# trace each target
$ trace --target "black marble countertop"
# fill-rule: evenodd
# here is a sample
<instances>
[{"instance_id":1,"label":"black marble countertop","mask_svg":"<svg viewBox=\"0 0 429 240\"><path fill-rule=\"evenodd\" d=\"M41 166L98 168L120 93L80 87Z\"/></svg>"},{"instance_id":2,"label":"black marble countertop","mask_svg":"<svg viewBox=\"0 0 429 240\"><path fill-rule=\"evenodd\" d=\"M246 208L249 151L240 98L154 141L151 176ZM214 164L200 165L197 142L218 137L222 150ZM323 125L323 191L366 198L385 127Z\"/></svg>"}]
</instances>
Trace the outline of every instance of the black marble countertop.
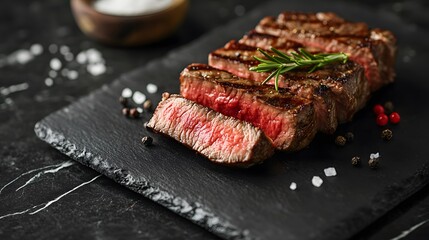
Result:
<instances>
[{"instance_id":1,"label":"black marble countertop","mask_svg":"<svg viewBox=\"0 0 429 240\"><path fill-rule=\"evenodd\" d=\"M47 0L43 1L26 0L16 1L5 0L1 2L0 15L0 222L0 239L210 239L217 237L155 203L119 185L88 168L72 161L37 138L33 130L35 123L48 114L63 107L105 84L109 83L122 74L164 55L169 51L192 41L205 33L242 15L261 4L256 0L191 1L189 12L179 31L166 40L147 46L128 49L107 47L94 42L83 35L74 23L68 1ZM424 239L429 233L429 187L426 187L353 238L357 239ZM55 46L68 50L75 56L80 52L93 48L101 52L107 68L104 74L94 77L86 71L85 67L74 62L63 61L64 68L77 70L79 76L73 80L67 79L67 73L59 71L51 87L49 80L51 58L65 58L61 53L51 53ZM423 0L413 1L386 1L376 2L366 0L359 3L369 5L380 10L393 12L419 31L429 30L429 4ZM26 51L32 46L36 51L39 43L45 50L30 60Z\"/></svg>"}]
</instances>

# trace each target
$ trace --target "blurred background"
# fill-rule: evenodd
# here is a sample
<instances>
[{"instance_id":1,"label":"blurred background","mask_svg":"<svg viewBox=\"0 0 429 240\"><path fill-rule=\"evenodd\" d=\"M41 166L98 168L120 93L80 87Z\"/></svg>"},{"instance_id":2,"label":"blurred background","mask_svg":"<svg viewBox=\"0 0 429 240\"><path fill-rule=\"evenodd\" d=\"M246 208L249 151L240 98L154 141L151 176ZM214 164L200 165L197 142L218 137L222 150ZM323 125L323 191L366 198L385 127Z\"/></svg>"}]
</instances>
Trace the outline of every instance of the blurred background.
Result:
<instances>
[{"instance_id":1,"label":"blurred background","mask_svg":"<svg viewBox=\"0 0 429 240\"><path fill-rule=\"evenodd\" d=\"M139 46L122 42L108 43L88 37L79 28L72 13L70 1L46 0L2 0L0 10L0 188L26 170L69 160L35 137L33 130L34 124L48 114L65 106L105 84L109 84L122 74L144 65L153 59L160 58L173 49L186 45L208 32L248 13L264 2L256 0L190 0L181 21L177 20L177 30ZM50 239L54 238L69 239L148 239L216 239L210 233L154 203L104 178L95 187L82 189L78 194L72 194L57 204L56 208L48 214L35 216L22 215L11 218L0 218L0 239ZM28 188L25 193L0 194L0 216L29 208L47 195L54 197L65 190L80 183L82 179L89 179L97 174L84 166L76 165L60 176L49 176L52 181L40 182L37 188ZM420 215L429 210L429 190L426 188L359 235L355 239L390 239L416 224L428 214ZM426 0L404 1L391 1L353 0L359 3L381 11L393 12L419 31L429 31L429 4ZM424 225L407 238L418 239L429 236L429 226ZM83 21L81 27L91 30L91 22ZM119 33L111 28L105 31L117 37Z\"/></svg>"}]
</instances>

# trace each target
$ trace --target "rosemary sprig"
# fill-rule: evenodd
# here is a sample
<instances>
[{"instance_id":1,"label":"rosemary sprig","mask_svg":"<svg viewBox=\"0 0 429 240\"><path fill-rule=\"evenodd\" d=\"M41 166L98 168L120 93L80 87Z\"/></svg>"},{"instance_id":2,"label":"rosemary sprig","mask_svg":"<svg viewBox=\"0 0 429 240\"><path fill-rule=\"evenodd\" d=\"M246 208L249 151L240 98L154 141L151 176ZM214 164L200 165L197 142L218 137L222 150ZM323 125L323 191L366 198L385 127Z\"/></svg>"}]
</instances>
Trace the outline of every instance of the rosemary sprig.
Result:
<instances>
[{"instance_id":1,"label":"rosemary sprig","mask_svg":"<svg viewBox=\"0 0 429 240\"><path fill-rule=\"evenodd\" d=\"M286 72L291 71L295 69L310 68L308 74L324 66L334 62L341 62L346 63L348 59L347 55L343 53L326 53L312 54L305 50L301 48L296 52L292 52L289 54L280 51L275 48L271 48L271 50L275 55L271 55L263 50L258 48L258 50L267 58L265 59L255 56L253 58L260 62L257 66L252 67L248 70L259 72L271 72L269 76L261 84L266 84L271 78L275 77L275 88L278 92L279 79L280 75Z\"/></svg>"}]
</instances>

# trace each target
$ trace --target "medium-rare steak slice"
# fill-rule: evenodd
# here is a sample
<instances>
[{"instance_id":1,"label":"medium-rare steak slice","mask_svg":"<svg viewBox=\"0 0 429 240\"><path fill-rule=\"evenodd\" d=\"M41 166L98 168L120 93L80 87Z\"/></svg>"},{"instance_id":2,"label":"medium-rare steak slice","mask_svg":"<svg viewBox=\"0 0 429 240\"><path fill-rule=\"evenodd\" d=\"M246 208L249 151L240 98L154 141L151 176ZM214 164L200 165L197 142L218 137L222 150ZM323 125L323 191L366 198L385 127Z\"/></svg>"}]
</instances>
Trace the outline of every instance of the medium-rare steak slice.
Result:
<instances>
[{"instance_id":1,"label":"medium-rare steak slice","mask_svg":"<svg viewBox=\"0 0 429 240\"><path fill-rule=\"evenodd\" d=\"M316 133L315 111L312 101L286 92L282 89L278 92L273 89L272 86L261 85L252 81L235 76L225 71L216 69L204 64L192 64L182 71L180 79L181 84L180 86L181 94L186 98L197 102L223 114L237 118L251 123L255 126L261 128L268 137L272 139L275 147L281 150L298 150L307 146L311 141Z\"/></svg>"},{"instance_id":2,"label":"medium-rare steak slice","mask_svg":"<svg viewBox=\"0 0 429 240\"><path fill-rule=\"evenodd\" d=\"M239 43L245 45L251 46L267 50L271 49L273 47L279 49L296 49L301 48L304 46L294 41L289 40L285 38L280 38L276 36L264 33L260 33L255 30L253 30L249 32L239 40Z\"/></svg>"},{"instance_id":3,"label":"medium-rare steak slice","mask_svg":"<svg viewBox=\"0 0 429 240\"><path fill-rule=\"evenodd\" d=\"M269 17L262 19L256 28L258 32L270 34L301 43L305 46L318 48L325 52L343 52L349 55L350 59L362 65L365 69L365 74L370 83L371 90L373 91L378 89L382 86L393 81L395 75L394 70L394 66L396 47L396 39L390 31L377 29L369 29L365 23L354 23L346 21L332 13L318 13L314 14L290 13L285 12L279 15L277 18Z\"/></svg>"},{"instance_id":4,"label":"medium-rare steak slice","mask_svg":"<svg viewBox=\"0 0 429 240\"><path fill-rule=\"evenodd\" d=\"M147 126L158 132L165 134L190 147L208 158L214 162L243 167L247 167L260 162L270 157L275 152L271 140L267 138L263 132L250 124L214 111L178 95L171 95L167 98L162 100L157 107Z\"/></svg>"},{"instance_id":5,"label":"medium-rare steak slice","mask_svg":"<svg viewBox=\"0 0 429 240\"><path fill-rule=\"evenodd\" d=\"M299 70L288 72L282 75L279 82L280 87L287 88L293 93L305 98L313 100L315 105L319 130L324 132L331 133L336 130L337 122L342 122L349 121L357 111L363 107L369 96L368 83L363 74L363 69L358 65L352 62L344 64L335 64L326 66L319 70L310 73L306 70ZM231 41L222 48L216 50L209 55L209 65L216 68L230 72L240 77L250 79L258 82L262 82L268 77L269 73L260 73L248 70L250 67L255 66L260 62L254 60L253 56L263 57L261 53L254 47ZM292 49L278 49L284 51L294 50ZM267 84L274 84L272 80Z\"/></svg>"}]
</instances>

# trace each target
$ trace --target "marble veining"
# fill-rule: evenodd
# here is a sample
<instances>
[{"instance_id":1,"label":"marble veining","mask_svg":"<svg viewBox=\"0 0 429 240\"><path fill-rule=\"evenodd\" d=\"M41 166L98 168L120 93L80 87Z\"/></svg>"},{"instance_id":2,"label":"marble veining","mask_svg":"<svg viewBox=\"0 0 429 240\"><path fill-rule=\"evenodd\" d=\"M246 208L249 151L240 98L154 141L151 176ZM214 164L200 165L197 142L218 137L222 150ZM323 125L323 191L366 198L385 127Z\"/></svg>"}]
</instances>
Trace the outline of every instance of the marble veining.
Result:
<instances>
[{"instance_id":1,"label":"marble veining","mask_svg":"<svg viewBox=\"0 0 429 240\"><path fill-rule=\"evenodd\" d=\"M80 184L79 185L64 193L52 200L45 203L39 204L25 210L0 216L0 219L2 219L13 216L20 215L30 212L29 215L33 215L38 213L44 210L54 203L58 201L65 196L78 189L86 185L91 183L103 175L100 174L90 180ZM35 209L38 208L37 210L33 211L31 211Z\"/></svg>"},{"instance_id":2,"label":"marble veining","mask_svg":"<svg viewBox=\"0 0 429 240\"><path fill-rule=\"evenodd\" d=\"M23 185L19 187L16 191L35 181L38 178L42 176L47 173L53 173L57 172L62 169L70 166L74 164L72 161L66 161L61 163L42 167L30 170L21 174L3 186L0 190L0 196L4 189L18 180L23 177L32 173L46 169L50 169L42 172L40 172L35 175Z\"/></svg>"}]
</instances>

